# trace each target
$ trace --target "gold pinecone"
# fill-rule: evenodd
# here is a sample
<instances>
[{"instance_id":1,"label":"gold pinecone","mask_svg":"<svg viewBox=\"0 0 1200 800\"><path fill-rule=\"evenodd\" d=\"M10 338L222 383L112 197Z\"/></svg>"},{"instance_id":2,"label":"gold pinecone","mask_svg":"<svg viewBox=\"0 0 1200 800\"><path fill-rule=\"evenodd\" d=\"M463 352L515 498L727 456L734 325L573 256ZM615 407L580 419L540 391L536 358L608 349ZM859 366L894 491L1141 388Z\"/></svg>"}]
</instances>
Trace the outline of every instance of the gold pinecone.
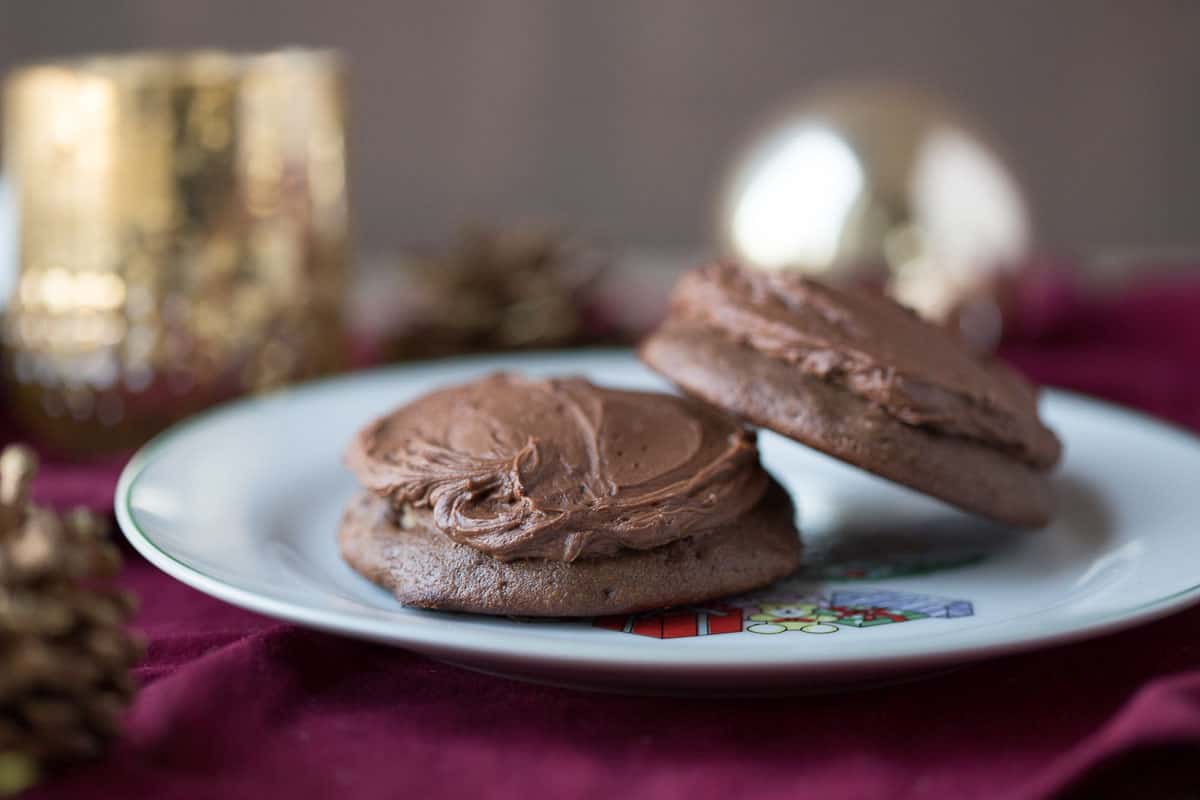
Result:
<instances>
[{"instance_id":1,"label":"gold pinecone","mask_svg":"<svg viewBox=\"0 0 1200 800\"><path fill-rule=\"evenodd\" d=\"M454 244L442 252L419 255L410 261L412 288L424 300L421 314L405 321L389 344L387 355L392 359L425 358L466 353L570 346L584 343L588 335L584 309L588 293L605 267L605 253L552 227L525 224L508 228L468 228Z\"/></svg>"},{"instance_id":2,"label":"gold pinecone","mask_svg":"<svg viewBox=\"0 0 1200 800\"><path fill-rule=\"evenodd\" d=\"M61 516L30 503L27 490L37 467L35 455L25 446L11 445L0 452L0 795L13 793L36 781L41 772L67 761L96 755L117 734L121 717L135 690L130 670L142 655L142 643L125 628L135 609L134 596L107 584L120 568L119 550L107 537L106 524L86 510L76 509Z\"/></svg>"}]
</instances>

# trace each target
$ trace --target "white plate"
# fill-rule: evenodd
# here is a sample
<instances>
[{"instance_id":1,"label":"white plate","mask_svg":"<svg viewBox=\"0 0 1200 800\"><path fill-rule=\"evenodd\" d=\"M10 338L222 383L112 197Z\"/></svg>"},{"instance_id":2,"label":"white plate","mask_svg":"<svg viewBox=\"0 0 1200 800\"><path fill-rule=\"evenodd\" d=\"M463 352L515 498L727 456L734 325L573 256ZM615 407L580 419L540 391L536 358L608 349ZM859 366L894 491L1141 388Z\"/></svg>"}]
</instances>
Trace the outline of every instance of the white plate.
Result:
<instances>
[{"instance_id":1,"label":"white plate","mask_svg":"<svg viewBox=\"0 0 1200 800\"><path fill-rule=\"evenodd\" d=\"M662 617L556 621L517 620L406 609L348 568L338 557L334 537L342 505L356 485L340 464L340 453L354 431L368 419L433 388L502 368L537 374L582 374L599 383L638 388L668 388L625 352L543 354L441 362L349 376L223 407L171 429L138 453L120 478L116 512L125 535L145 557L171 576L227 602L315 628L391 643L474 668L538 680L625 689L746 693L817 689L879 680L1089 637L1135 625L1185 607L1200 598L1200 483L1200 442L1159 422L1089 399L1052 391L1046 393L1043 414L1066 442L1066 460L1054 476L1059 505L1056 522L1044 531L1024 533L985 523L765 431L760 439L764 463L795 495L811 564L806 574L742 598Z\"/></svg>"}]
</instances>

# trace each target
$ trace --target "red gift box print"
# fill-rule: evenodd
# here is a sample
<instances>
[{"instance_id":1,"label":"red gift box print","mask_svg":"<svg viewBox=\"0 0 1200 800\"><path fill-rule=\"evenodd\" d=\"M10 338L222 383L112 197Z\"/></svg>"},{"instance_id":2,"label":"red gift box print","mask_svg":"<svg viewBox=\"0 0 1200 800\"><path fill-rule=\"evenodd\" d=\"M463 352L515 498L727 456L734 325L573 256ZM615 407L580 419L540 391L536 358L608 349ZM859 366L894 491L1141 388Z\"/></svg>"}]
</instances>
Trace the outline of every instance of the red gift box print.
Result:
<instances>
[{"instance_id":1,"label":"red gift box print","mask_svg":"<svg viewBox=\"0 0 1200 800\"><path fill-rule=\"evenodd\" d=\"M593 620L593 626L610 630L663 639L684 638L738 632L742 631L742 609L729 606L715 606L710 608L684 608L646 614L604 616Z\"/></svg>"}]
</instances>

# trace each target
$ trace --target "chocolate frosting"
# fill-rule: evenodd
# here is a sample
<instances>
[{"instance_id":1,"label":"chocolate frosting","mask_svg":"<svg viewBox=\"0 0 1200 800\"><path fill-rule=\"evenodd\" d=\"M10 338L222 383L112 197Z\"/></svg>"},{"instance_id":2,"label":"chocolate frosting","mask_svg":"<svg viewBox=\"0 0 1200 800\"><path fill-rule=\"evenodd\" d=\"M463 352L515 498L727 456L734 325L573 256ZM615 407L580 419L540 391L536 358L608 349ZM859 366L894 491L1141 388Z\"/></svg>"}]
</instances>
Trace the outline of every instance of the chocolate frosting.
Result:
<instances>
[{"instance_id":1,"label":"chocolate frosting","mask_svg":"<svg viewBox=\"0 0 1200 800\"><path fill-rule=\"evenodd\" d=\"M686 398L597 387L581 379L534 380L508 374L496 374L475 382L428 394L363 428L347 450L347 463L366 488L389 499L396 511L417 516L454 540L502 560L533 557L566 561L614 554L623 548L648 549L688 536L702 535L753 507L767 489L768 477L759 465L754 434L722 412Z\"/></svg>"},{"instance_id":2,"label":"chocolate frosting","mask_svg":"<svg viewBox=\"0 0 1200 800\"><path fill-rule=\"evenodd\" d=\"M1060 456L1060 442L1037 418L1036 389L1000 363L975 357L960 341L891 300L875 293L836 289L792 273L749 270L722 262L685 274L672 293L672 319L697 321L772 357L791 363L805 374L836 383L880 407L902 423L977 441L1005 452L1042 470L1053 466Z\"/></svg>"}]
</instances>

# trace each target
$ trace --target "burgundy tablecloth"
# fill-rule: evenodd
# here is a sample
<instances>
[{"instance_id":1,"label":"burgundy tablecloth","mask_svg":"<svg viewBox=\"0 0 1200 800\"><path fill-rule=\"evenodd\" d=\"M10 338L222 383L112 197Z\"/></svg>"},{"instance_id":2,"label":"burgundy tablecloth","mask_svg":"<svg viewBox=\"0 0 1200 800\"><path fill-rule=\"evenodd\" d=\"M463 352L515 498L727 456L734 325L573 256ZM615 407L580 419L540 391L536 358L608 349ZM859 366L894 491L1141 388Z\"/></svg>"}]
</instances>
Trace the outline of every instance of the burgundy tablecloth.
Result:
<instances>
[{"instance_id":1,"label":"burgundy tablecloth","mask_svg":"<svg viewBox=\"0 0 1200 800\"><path fill-rule=\"evenodd\" d=\"M748 701L611 696L530 685L474 674L409 653L301 629L233 608L174 582L129 552L123 582L144 598L139 625L151 641L148 656L138 672L144 687L129 716L126 739L105 759L57 778L30 793L39 798L564 797L677 798L775 797L1020 798L1055 796L1200 797L1200 609L1091 642L981 664L906 685L832 695ZM1200 282L1177 281L1144 286L1107 299L1086 298L1063 282L1034 284L1004 354L1039 380L1111 398L1200 430ZM86 467L48 467L35 488L46 501L105 503L116 465Z\"/></svg>"}]
</instances>

